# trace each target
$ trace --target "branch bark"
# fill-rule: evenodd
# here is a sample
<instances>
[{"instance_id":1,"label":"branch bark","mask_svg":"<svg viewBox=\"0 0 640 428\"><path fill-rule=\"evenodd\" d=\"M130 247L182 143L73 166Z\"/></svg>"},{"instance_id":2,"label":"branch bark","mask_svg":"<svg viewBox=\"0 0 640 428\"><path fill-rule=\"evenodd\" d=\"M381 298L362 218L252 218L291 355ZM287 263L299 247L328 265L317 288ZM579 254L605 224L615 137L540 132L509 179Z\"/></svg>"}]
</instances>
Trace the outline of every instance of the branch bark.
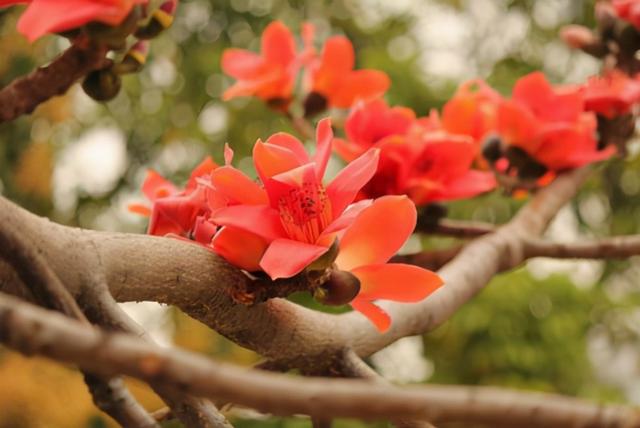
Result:
<instances>
[{"instance_id":1,"label":"branch bark","mask_svg":"<svg viewBox=\"0 0 640 428\"><path fill-rule=\"evenodd\" d=\"M26 354L40 354L61 361L73 363L87 370L106 375L125 374L151 382L160 382L177 390L203 396L215 397L278 415L303 414L321 418L334 417L355 417L369 420L380 418L422 418L436 422L464 421L497 425L507 422L513 426L526 427L640 427L640 414L634 409L616 405L598 405L557 395L509 391L485 387L430 386L400 388L357 380L314 378L296 378L292 376L242 368L213 361L202 356L178 350L162 348L146 343L135 336L101 331L5 295L0 294L0 341Z\"/></svg>"},{"instance_id":2,"label":"branch bark","mask_svg":"<svg viewBox=\"0 0 640 428\"><path fill-rule=\"evenodd\" d=\"M87 325L88 321L74 299L47 264L41 255L36 252L25 237L21 235L19 231L6 226L0 228L0 256L9 262L38 302L42 305L59 311ZM160 427L155 421L135 399L129 392L121 378L117 377L111 378L96 376L83 372L85 382L96 406L122 425L128 427L149 428Z\"/></svg>"},{"instance_id":3,"label":"branch bark","mask_svg":"<svg viewBox=\"0 0 640 428\"><path fill-rule=\"evenodd\" d=\"M105 46L97 46L91 43L86 39L79 39L60 56L47 66L36 69L28 75L14 81L0 91L0 123L11 121L24 114L30 113L43 102L58 95L62 95L77 81L91 72L106 67L112 61L105 57L108 50Z\"/></svg>"},{"instance_id":4,"label":"branch bark","mask_svg":"<svg viewBox=\"0 0 640 428\"><path fill-rule=\"evenodd\" d=\"M575 193L588 174L588 169L581 169L560 176L551 184L538 192L526 206L506 225L469 243L456 257L439 271L446 284L424 301L413 304L387 303L383 305L394 321L388 333L381 334L359 313L331 315L307 309L281 299L273 299L250 307L234 303L227 290L251 288L250 279L220 258L197 245L175 240L148 236L94 232L60 226L26 212L4 199L0 199L0 220L34 237L39 249L73 295L80 295L83 291L82 278L91 267L103 270L112 295L119 301L136 301L151 300L174 305L239 344L255 351L270 359L286 363L294 367L305 367L321 363L327 355L334 355L349 347L361 356L367 356L402 337L428 332L445 321L484 287L496 273L519 264L525 259L524 244L526 240L540 235L557 212ZM15 290L15 275L6 267L0 266L0 289ZM94 253L94 247L103 265L98 267L87 257Z\"/></svg>"},{"instance_id":5,"label":"branch bark","mask_svg":"<svg viewBox=\"0 0 640 428\"><path fill-rule=\"evenodd\" d=\"M565 243L551 242L540 239L529 239L524 242L524 252L526 258L540 257L563 258L615 259L622 259L637 255L640 255L640 235L629 235L602 239Z\"/></svg>"}]
</instances>

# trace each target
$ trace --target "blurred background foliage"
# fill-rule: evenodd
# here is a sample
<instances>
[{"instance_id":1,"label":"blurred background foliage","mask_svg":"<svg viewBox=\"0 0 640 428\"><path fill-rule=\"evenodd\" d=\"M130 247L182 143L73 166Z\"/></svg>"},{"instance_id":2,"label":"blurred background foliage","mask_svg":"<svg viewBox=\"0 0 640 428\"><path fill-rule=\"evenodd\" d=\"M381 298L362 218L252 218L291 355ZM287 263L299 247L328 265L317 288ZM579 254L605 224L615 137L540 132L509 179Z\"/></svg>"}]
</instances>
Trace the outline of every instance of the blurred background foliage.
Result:
<instances>
[{"instance_id":1,"label":"blurred background foliage","mask_svg":"<svg viewBox=\"0 0 640 428\"><path fill-rule=\"evenodd\" d=\"M356 46L358 67L383 69L393 80L387 101L412 107L421 115L443 104L462 80L481 76L506 95L516 79L529 71L543 69L554 82L577 82L598 71L599 64L585 55L568 50L557 38L558 27L568 23L593 24L593 2L576 0L461 0L457 1L397 0L182 0L172 29L153 41L148 65L139 74L125 78L124 90L111 103L98 104L76 89L41 106L33 115L0 126L0 192L27 208L62 223L96 229L144 233L145 221L125 211L128 203L142 199L138 190L146 169L152 167L179 183L206 153L221 161L223 144L228 141L236 152L236 164L251 173L247 157L255 140L279 131L293 131L288 121L256 99L240 99L224 104L219 97L231 81L220 72L221 51L230 46L257 49L262 30L272 19L281 19L297 32L303 19L315 23L321 40L333 33L345 33ZM482 294L436 331L422 338L406 338L370 358L378 370L394 381L497 385L557 392L595 399L640 403L640 313L637 308L640 259L615 262L533 260L516 271L499 276ZM0 349L0 427L113 427L112 421L94 408L78 373L67 367ZM636 142L628 158L609 161L553 223L548 237L559 240L639 232L640 181ZM248 366L259 358L176 311L149 303L124 306L161 341ZM19 8L0 11L0 86L53 58L68 45L62 38L47 37L30 46L14 29ZM451 217L505 223L522 203L497 193L449 205ZM275 419L233 410L230 416L239 427L309 426L305 419ZM148 389L133 381L133 390L151 411L162 405ZM407 248L450 246L449 239L414 239ZM364 425L356 421L340 421L338 426L354 428ZM307 296L296 296L296 301L309 305ZM338 123L345 112L331 112Z\"/></svg>"}]
</instances>

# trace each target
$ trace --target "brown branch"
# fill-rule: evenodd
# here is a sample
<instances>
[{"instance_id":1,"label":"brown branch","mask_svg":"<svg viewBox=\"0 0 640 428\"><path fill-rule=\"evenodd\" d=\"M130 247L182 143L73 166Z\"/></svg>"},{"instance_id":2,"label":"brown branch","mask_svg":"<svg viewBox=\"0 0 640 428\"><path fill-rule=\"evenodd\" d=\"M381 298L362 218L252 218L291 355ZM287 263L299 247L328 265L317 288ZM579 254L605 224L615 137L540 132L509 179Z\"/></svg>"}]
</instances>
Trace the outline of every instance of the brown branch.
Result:
<instances>
[{"instance_id":1,"label":"brown branch","mask_svg":"<svg viewBox=\"0 0 640 428\"><path fill-rule=\"evenodd\" d=\"M203 398L191 396L167 387L163 383L151 382L150 386L168 405L171 410L171 415L177 418L187 426L193 428L231 428L231 425L211 401ZM147 332L124 312L117 304L108 291L106 284L98 278L98 282L92 287L87 288L83 299L92 303L87 306L87 315L91 321L112 331L119 331L132 334L152 344L153 340ZM151 415L152 419L157 420L155 415Z\"/></svg>"},{"instance_id":2,"label":"brown branch","mask_svg":"<svg viewBox=\"0 0 640 428\"><path fill-rule=\"evenodd\" d=\"M453 237L466 239L470 238L474 238L485 235L496 231L496 226L490 223L458 220L442 218L435 224L430 224L428 219L419 219L416 227L416 231L428 234L448 236Z\"/></svg>"},{"instance_id":3,"label":"brown branch","mask_svg":"<svg viewBox=\"0 0 640 428\"><path fill-rule=\"evenodd\" d=\"M112 61L105 57L108 48L90 43L86 38L77 41L60 56L47 66L39 68L27 75L14 81L0 91L0 124L15 119L24 114L30 113L42 103L56 96L64 94L74 83L94 70L101 69L109 65Z\"/></svg>"},{"instance_id":4,"label":"brown branch","mask_svg":"<svg viewBox=\"0 0 640 428\"><path fill-rule=\"evenodd\" d=\"M227 289L245 289L250 279L215 255L199 246L176 240L138 235L103 233L63 227L32 215L0 197L0 220L28 234L74 296L83 294L83 285L79 278L91 262L86 259L98 252L112 296L119 301L136 301L151 300L174 305L239 344L260 353L266 358L283 362L300 368L323 363L325 357L351 347L359 356L367 356L402 337L430 331L445 321L484 287L497 272L520 264L524 259L524 240L540 235L557 212L575 193L587 175L588 169L581 169L560 176L551 184L537 193L508 224L467 244L459 254L439 271L445 282L444 286L425 300L415 304L385 303L384 307L391 315L393 323L388 333L381 334L359 313L332 315L310 310L281 299L274 299L249 307L235 303L227 293ZM15 274L9 269L0 265L0 289L15 291Z\"/></svg>"},{"instance_id":5,"label":"brown branch","mask_svg":"<svg viewBox=\"0 0 640 428\"><path fill-rule=\"evenodd\" d=\"M399 255L394 256L390 261L394 263L404 263L411 264L435 271L441 268L452 260L461 252L464 246L460 245L447 248L434 250L429 250L413 254Z\"/></svg>"},{"instance_id":6,"label":"brown branch","mask_svg":"<svg viewBox=\"0 0 640 428\"><path fill-rule=\"evenodd\" d=\"M40 354L57 360L76 364L84 369L105 375L125 374L151 382L160 382L181 391L203 396L215 397L278 415L305 414L316 417L352 417L365 419L394 418L400 417L425 419L440 422L454 421L484 423L496 425L508 422L513 426L562 427L571 426L608 427L640 427L640 413L626 406L593 404L577 399L550 394L517 392L485 387L427 386L402 388L357 380L317 378L296 378L292 376L242 368L227 364L215 362L205 357L180 350L161 348L130 335L104 332L0 293L0 341L26 354Z\"/></svg>"},{"instance_id":7,"label":"brown branch","mask_svg":"<svg viewBox=\"0 0 640 428\"><path fill-rule=\"evenodd\" d=\"M567 243L550 242L542 239L527 239L524 243L524 251L525 257L530 258L534 257L569 258L608 259L622 259L637 255L640 255L640 235L628 235L601 239Z\"/></svg>"},{"instance_id":8,"label":"brown branch","mask_svg":"<svg viewBox=\"0 0 640 428\"><path fill-rule=\"evenodd\" d=\"M64 286L56 275L48 266L41 255L37 253L26 239L15 229L5 226L0 228L0 256L10 263L34 297L41 305L55 309L87 325L88 321L74 299ZM97 407L106 413L123 426L146 428L159 427L151 417L129 392L121 378L114 378L110 379L83 373L85 382Z\"/></svg>"}]
</instances>

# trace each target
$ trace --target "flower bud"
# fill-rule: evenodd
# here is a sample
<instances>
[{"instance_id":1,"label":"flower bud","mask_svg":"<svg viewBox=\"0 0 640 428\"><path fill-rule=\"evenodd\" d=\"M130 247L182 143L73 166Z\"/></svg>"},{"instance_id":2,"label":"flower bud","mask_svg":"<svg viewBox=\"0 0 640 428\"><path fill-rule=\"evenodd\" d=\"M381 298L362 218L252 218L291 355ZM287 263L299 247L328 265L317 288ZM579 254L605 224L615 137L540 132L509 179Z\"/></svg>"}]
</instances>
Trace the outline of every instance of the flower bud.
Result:
<instances>
[{"instance_id":1,"label":"flower bud","mask_svg":"<svg viewBox=\"0 0 640 428\"><path fill-rule=\"evenodd\" d=\"M119 92L121 88L121 78L114 72L112 68L105 68L107 69L97 70L88 74L82 84L82 87L86 94L95 100L100 101L108 101L114 98Z\"/></svg>"},{"instance_id":2,"label":"flower bud","mask_svg":"<svg viewBox=\"0 0 640 428\"><path fill-rule=\"evenodd\" d=\"M332 271L328 280L323 284L314 290L314 298L325 305L338 306L346 304L352 301L358 294L360 290L360 282L357 277L350 272L335 270Z\"/></svg>"},{"instance_id":3,"label":"flower bud","mask_svg":"<svg viewBox=\"0 0 640 428\"><path fill-rule=\"evenodd\" d=\"M482 154L485 159L491 163L495 162L503 156L503 152L502 141L500 136L494 134L486 137L482 145Z\"/></svg>"},{"instance_id":4,"label":"flower bud","mask_svg":"<svg viewBox=\"0 0 640 428\"><path fill-rule=\"evenodd\" d=\"M319 93L315 92L310 92L307 96L304 101L304 117L309 118L314 116L319 113L323 112L328 107L328 101L325 96Z\"/></svg>"},{"instance_id":5,"label":"flower bud","mask_svg":"<svg viewBox=\"0 0 640 428\"><path fill-rule=\"evenodd\" d=\"M153 12L149 21L146 25L137 29L134 35L138 38L144 40L152 39L156 37L163 31L172 25L174 19L174 15L177 3L177 0L166 0L159 8Z\"/></svg>"},{"instance_id":6,"label":"flower bud","mask_svg":"<svg viewBox=\"0 0 640 428\"><path fill-rule=\"evenodd\" d=\"M122 61L114 66L114 71L118 74L136 73L143 67L146 62L149 48L149 43L146 41L139 41L131 47L129 51L125 55Z\"/></svg>"},{"instance_id":7,"label":"flower bud","mask_svg":"<svg viewBox=\"0 0 640 428\"><path fill-rule=\"evenodd\" d=\"M517 168L518 177L525 180L530 179L536 179L547 173L547 168L534 159L525 151L518 147L510 146L505 150L505 155L511 166Z\"/></svg>"}]
</instances>

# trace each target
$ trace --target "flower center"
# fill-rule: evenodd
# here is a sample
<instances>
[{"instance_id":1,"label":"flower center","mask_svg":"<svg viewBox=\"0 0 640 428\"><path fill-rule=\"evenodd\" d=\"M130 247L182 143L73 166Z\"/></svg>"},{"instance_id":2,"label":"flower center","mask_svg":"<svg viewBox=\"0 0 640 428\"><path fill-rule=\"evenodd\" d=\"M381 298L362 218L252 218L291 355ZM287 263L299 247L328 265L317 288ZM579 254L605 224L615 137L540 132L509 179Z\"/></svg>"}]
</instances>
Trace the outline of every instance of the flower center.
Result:
<instances>
[{"instance_id":1,"label":"flower center","mask_svg":"<svg viewBox=\"0 0 640 428\"><path fill-rule=\"evenodd\" d=\"M284 228L290 238L299 241L314 244L323 231L330 223L332 219L330 202L322 185L317 183L303 183L301 187L293 189L279 199L278 205L281 221Z\"/></svg>"}]
</instances>

